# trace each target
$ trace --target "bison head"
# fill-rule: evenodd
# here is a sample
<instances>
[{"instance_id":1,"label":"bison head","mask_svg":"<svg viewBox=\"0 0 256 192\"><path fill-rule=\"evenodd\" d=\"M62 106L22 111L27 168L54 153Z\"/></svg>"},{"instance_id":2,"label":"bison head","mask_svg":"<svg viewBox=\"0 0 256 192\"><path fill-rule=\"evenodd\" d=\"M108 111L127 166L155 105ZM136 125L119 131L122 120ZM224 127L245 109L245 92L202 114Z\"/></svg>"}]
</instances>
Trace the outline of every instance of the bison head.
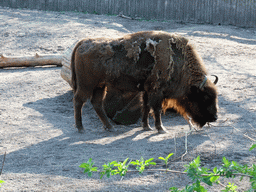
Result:
<instances>
[{"instance_id":1,"label":"bison head","mask_svg":"<svg viewBox=\"0 0 256 192\"><path fill-rule=\"evenodd\" d=\"M208 122L213 122L217 120L217 93L216 86L213 84L217 84L218 79L217 75L216 77L215 75L216 79L213 83L206 79L205 77L205 79L199 87L197 86L192 86L188 89L187 94L182 97L175 99L166 99L163 103L163 109L165 112L167 108L173 108L187 119L190 117L194 123L201 127L202 127Z\"/></svg>"},{"instance_id":2,"label":"bison head","mask_svg":"<svg viewBox=\"0 0 256 192\"><path fill-rule=\"evenodd\" d=\"M203 89L193 86L190 88L190 92L188 93L187 97L182 100L184 101L179 102L180 104L184 106L185 109L187 114L192 118L193 122L202 127L208 122L213 122L217 120L217 94L216 90L214 86L215 85L211 86L206 85Z\"/></svg>"}]
</instances>

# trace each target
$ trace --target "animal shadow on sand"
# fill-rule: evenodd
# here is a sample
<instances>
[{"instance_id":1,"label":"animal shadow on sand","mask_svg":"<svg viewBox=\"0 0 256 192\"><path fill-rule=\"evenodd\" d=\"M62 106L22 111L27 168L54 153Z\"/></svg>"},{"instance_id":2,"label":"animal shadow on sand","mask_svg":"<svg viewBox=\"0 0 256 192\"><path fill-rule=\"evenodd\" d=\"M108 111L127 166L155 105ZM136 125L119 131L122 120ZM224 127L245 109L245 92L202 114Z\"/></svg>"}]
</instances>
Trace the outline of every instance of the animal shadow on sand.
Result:
<instances>
[{"instance_id":1,"label":"animal shadow on sand","mask_svg":"<svg viewBox=\"0 0 256 192\"><path fill-rule=\"evenodd\" d=\"M170 113L163 115L163 123L169 132L168 134L157 134L157 131L143 131L139 123L127 126L115 125L114 131L110 132L103 130L101 122L97 116L89 101L83 106L83 122L85 129L85 133L80 135L74 127L73 104L72 100L73 96L72 90L65 93L65 94L50 98L41 99L34 102L27 102L24 106L35 110L42 114L42 118L51 124L52 128L63 132L57 136L52 136L46 132L49 136L49 139L16 151L9 153L6 158L5 167L5 172L43 174L56 175L79 179L88 178L78 166L91 157L98 167L105 163L113 161L122 161L129 157L132 160L140 159L142 155L144 159L155 158L156 163L161 163L157 158L160 156L166 157L169 153L174 153L176 147L176 155L172 158L179 157L185 153L185 136L184 131L189 129L185 120L180 116L176 114ZM239 146L244 146L245 139L240 133L234 134L229 134L234 132L232 127L219 126L205 129L208 134L194 133L188 136L188 155L186 155L184 160L188 162L200 154L203 163L211 164L214 160L224 156L237 160L242 156L245 158L250 156L248 150L243 150ZM219 95L219 104L222 109L219 115L220 119L225 119L225 114L234 115L240 115L233 126L246 126L247 121L251 121L255 117L255 113L240 107L234 102L222 95ZM217 149L213 146L218 142L211 139L222 136L236 144L236 151L233 151L234 147L233 144L225 146L221 149ZM213 143L210 151L206 148L201 147L199 152L198 147L209 141ZM150 123L153 127L154 120L150 116ZM244 125L238 122L247 119ZM95 174L94 178L99 178L98 174ZM131 176L127 175L128 179ZM176 139L176 146L174 141Z\"/></svg>"},{"instance_id":2,"label":"animal shadow on sand","mask_svg":"<svg viewBox=\"0 0 256 192\"><path fill-rule=\"evenodd\" d=\"M24 107L32 108L42 114L42 118L52 125L52 129L63 132L57 136L53 136L45 131L45 134L49 135L49 139L10 153L7 156L5 164L5 172L22 173L43 174L56 175L80 179L87 177L79 166L81 163L86 162L91 157L96 164L95 165L99 167L105 163L113 161L122 161L129 157L132 160L140 159L142 155L146 159L155 158L156 162L160 163L159 156L165 157L170 153L174 153L175 149L174 136L173 132L181 131L174 127L187 127L187 124L183 118L176 114L170 113L163 117L163 122L164 126L168 127L170 134L158 134L157 131L142 131L142 127L136 124L128 126L115 125L114 131L110 132L103 130L101 123L89 102L84 106L83 111L84 123L86 132L81 134L74 128L73 105L72 99L73 95L72 91L69 91L62 95L51 98L42 99L24 104ZM188 137L188 142L196 141L193 145L188 146L189 150L210 139L205 135L201 135L196 133ZM177 152L176 157L185 153L185 135L183 134L176 138L176 146ZM152 116L150 124L154 123ZM37 128L42 129L44 124ZM94 177L99 178L98 173ZM135 169L135 167L130 168Z\"/></svg>"}]
</instances>

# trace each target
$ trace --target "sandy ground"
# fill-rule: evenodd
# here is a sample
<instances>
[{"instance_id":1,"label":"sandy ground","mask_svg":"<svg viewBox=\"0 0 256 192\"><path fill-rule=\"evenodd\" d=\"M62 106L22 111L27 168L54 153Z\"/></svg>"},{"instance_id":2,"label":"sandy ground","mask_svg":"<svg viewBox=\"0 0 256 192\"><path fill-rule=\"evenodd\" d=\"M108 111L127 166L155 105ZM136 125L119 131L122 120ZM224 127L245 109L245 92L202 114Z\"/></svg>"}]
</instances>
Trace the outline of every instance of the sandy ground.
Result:
<instances>
[{"instance_id":1,"label":"sandy ground","mask_svg":"<svg viewBox=\"0 0 256 192\"><path fill-rule=\"evenodd\" d=\"M91 178L82 173L82 169L77 166L91 158L99 168L103 163L116 160L121 162L128 157L132 159L149 158L153 157L159 165L158 156L165 156L176 151L168 168L176 170L184 170L184 165L200 154L203 165L209 168L221 165L221 158L224 156L231 160L249 164L255 163L256 150L249 152L249 148L253 142L245 136L256 139L256 29L247 29L230 26L219 26L177 23L173 21L166 22L146 21L135 21L113 16L106 16L77 13L62 13L0 8L0 52L8 56L32 55L36 53L47 54L63 54L66 48L82 37L96 36L118 37L128 33L146 30L162 30L183 35L191 40L204 60L209 73L219 75L218 87L219 95L219 119L209 127L204 127L202 132L195 132L188 136L188 153L182 161L179 157L185 153L185 133L190 129L184 119L178 115L170 113L163 117L163 124L169 130L168 134L160 135L155 131L143 132L140 123L128 126L116 125L113 132L103 131L101 123L89 101L83 108L83 123L86 130L86 134L79 134L74 127L73 107L72 100L73 94L68 84L60 77L60 67L10 68L0 69L0 161L1 163L5 152L7 153L1 179L5 181L0 191L167 191L171 186L183 187L191 182L187 176L179 174L168 174L157 172L147 172L141 175L129 173L122 180L117 176L100 180L98 174L94 174ZM234 180L224 180L223 183L234 182L238 185L238 191L243 191L250 185L246 179L241 182ZM208 191L221 191L221 186L214 186ZM150 120L153 128L153 119Z\"/></svg>"}]
</instances>

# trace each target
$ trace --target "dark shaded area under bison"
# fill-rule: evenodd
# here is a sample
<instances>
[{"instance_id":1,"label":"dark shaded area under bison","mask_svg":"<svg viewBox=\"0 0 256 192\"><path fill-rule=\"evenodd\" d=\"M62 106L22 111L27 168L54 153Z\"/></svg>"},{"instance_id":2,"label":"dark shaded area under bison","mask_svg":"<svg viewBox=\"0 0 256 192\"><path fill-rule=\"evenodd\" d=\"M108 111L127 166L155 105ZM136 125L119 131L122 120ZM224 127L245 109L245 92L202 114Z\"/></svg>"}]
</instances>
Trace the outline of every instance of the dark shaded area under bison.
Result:
<instances>
[{"instance_id":1,"label":"dark shaded area under bison","mask_svg":"<svg viewBox=\"0 0 256 192\"><path fill-rule=\"evenodd\" d=\"M214 26L202 25L184 25L177 27L158 22L153 23L124 20L120 18L114 18L116 23L123 26L114 29L120 32L133 32L141 30L150 30L159 27L169 32L178 32L192 40L203 59L209 72L218 75L220 79L218 86L219 92L219 120L210 128L205 126L202 132L194 132L188 136L188 152L183 161L178 157L185 153L185 132L190 129L184 119L175 113L168 113L163 116L163 123L169 132L168 134L160 135L156 131L144 132L139 123L127 126L116 125L113 132L104 131L100 121L89 102L83 107L83 122L85 129L85 134L79 134L74 127L73 106L72 100L73 94L69 86L60 76L60 68L53 67L13 69L0 69L0 84L0 135L0 160L2 160L4 152L7 152L3 173L0 178L6 182L0 190L7 191L18 191L22 190L31 191L41 190L56 191L122 191L164 191L173 186L183 187L191 181L186 176L177 174L167 175L163 173L147 172L142 175L129 173L122 181L118 176L108 179L99 180L98 173L89 179L78 166L92 157L98 167L104 163L115 160L122 161L128 157L133 160L138 159L142 156L146 159L154 157L157 164L161 163L157 158L175 152L174 139L176 135L176 155L171 160L169 169L184 170L182 166L200 154L203 165L209 168L220 165L222 156L240 163L255 163L255 151L249 152L248 150L252 143L244 134L256 139L256 103L255 99L256 87L256 69L252 62L255 58L255 36L247 36L248 33L240 29L229 27L218 28ZM28 44L45 41L48 37L42 37L43 41L38 37L27 42L17 37L9 43L11 45L17 41L23 44L22 49L18 49L19 44L14 48L2 47L6 52L16 50L26 50L33 54L36 48L29 49ZM76 21L76 15L64 15L68 20L82 24L88 20L88 26L96 26L96 30L102 16L84 15L83 22ZM66 39L62 37L63 47L72 43L68 35ZM245 190L249 183L243 182L239 184L241 191ZM33 12L27 16L21 13L23 20L28 17L33 19ZM77 38L82 38L78 27L74 29L74 33L78 33ZM220 187L214 187L209 191L220 191ZM38 16L44 12L38 12L37 20L46 16ZM59 23L65 24L58 13ZM152 116L149 122L154 129ZM68 30L64 29L65 33L70 35ZM81 31L86 29L81 25ZM56 45L46 45L52 48ZM90 27L86 30L93 31ZM16 11L22 13L21 9ZM156 167L163 167L161 164ZM233 128L237 127L240 131Z\"/></svg>"}]
</instances>

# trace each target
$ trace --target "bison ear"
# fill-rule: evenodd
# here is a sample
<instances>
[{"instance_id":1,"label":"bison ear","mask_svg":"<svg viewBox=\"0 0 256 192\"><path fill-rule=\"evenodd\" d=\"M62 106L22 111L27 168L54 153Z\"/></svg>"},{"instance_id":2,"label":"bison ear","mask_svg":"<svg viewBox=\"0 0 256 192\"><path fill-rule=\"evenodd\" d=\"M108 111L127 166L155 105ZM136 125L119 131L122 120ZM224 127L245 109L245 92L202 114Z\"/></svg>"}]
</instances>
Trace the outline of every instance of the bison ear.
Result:
<instances>
[{"instance_id":1,"label":"bison ear","mask_svg":"<svg viewBox=\"0 0 256 192\"><path fill-rule=\"evenodd\" d=\"M194 101L198 99L198 94L200 93L200 89L199 88L195 86L191 86L190 90L190 94L189 92L188 97L190 101Z\"/></svg>"},{"instance_id":2,"label":"bison ear","mask_svg":"<svg viewBox=\"0 0 256 192\"><path fill-rule=\"evenodd\" d=\"M199 93L200 89L199 88L195 86L191 86L190 90L192 94L196 94Z\"/></svg>"}]
</instances>

